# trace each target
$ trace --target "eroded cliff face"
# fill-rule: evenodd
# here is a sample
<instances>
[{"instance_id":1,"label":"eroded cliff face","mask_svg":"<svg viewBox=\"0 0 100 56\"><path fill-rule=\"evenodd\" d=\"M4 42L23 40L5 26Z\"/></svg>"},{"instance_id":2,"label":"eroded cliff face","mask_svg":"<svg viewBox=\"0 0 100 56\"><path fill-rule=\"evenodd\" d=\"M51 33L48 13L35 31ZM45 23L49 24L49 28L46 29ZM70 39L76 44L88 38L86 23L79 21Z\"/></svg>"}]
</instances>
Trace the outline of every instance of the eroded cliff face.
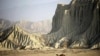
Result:
<instances>
[{"instance_id":1,"label":"eroded cliff face","mask_svg":"<svg viewBox=\"0 0 100 56\"><path fill-rule=\"evenodd\" d=\"M58 4L58 6L56 10L55 14L53 18L52 28L51 32L45 37L49 40L47 40L47 44L50 44L50 46L55 46L59 41L60 40L63 38L64 38L68 41L66 43L67 47L72 48L100 48L100 1L98 0L72 0L72 2L68 5L66 5Z\"/></svg>"},{"instance_id":2,"label":"eroded cliff face","mask_svg":"<svg viewBox=\"0 0 100 56\"><path fill-rule=\"evenodd\" d=\"M0 51L2 48L13 49L32 49L45 47L44 39L41 37L41 34L37 34L33 33L30 34L30 33L24 30L22 29L24 28L22 28L17 24L14 25L6 29L1 32L0 33Z\"/></svg>"},{"instance_id":3,"label":"eroded cliff face","mask_svg":"<svg viewBox=\"0 0 100 56\"><path fill-rule=\"evenodd\" d=\"M0 46L5 48L14 49L25 49L25 47L32 49L37 48L41 48L39 49L46 47L47 49L52 47L59 48L63 47L74 48L89 48L91 49L100 48L100 0L72 0L70 4L68 5L62 4L58 4L55 14L53 18L52 24L52 28L51 32L45 35L38 34L32 33L27 32L27 31L22 28L17 24L15 24L11 26L10 27L3 30L2 29L6 27L2 27L5 23L1 21L0 24L1 27L0 28L1 29L0 32Z\"/></svg>"},{"instance_id":4,"label":"eroded cliff face","mask_svg":"<svg viewBox=\"0 0 100 56\"><path fill-rule=\"evenodd\" d=\"M66 9L70 7L69 5L59 4L58 4L55 14L52 21L53 21L52 24L52 28L53 28L50 33L55 32L59 30L61 28L62 24L63 17L65 10ZM59 20L58 21L58 19L59 19Z\"/></svg>"}]
</instances>

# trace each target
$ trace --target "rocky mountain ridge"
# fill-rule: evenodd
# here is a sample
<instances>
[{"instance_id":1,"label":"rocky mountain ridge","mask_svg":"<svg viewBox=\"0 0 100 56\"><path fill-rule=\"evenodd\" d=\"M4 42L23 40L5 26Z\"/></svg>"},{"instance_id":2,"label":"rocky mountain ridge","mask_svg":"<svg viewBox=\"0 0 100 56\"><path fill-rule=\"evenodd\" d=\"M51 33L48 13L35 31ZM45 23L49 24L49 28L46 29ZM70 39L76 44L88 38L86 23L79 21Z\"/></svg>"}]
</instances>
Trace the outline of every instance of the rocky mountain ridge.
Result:
<instances>
[{"instance_id":1,"label":"rocky mountain ridge","mask_svg":"<svg viewBox=\"0 0 100 56\"><path fill-rule=\"evenodd\" d=\"M17 25L12 26L14 27L9 28L4 31L3 32L0 36L0 40L2 47L8 47L6 48L12 47L16 49L17 47L21 47L20 48L29 46L29 48L40 48L48 46L48 47L59 48L65 47L66 48L73 48L90 49L100 49L100 0L72 0L70 4L66 5L67 4L58 4L55 14L53 18L52 24L52 28L50 32L50 33L44 35L42 34L43 35L36 34L32 33L34 34L26 33L28 32L22 29L22 28ZM42 27L40 24L40 28ZM13 43L17 43L17 45L15 44ZM14 39L15 41L15 42L13 41Z\"/></svg>"},{"instance_id":2,"label":"rocky mountain ridge","mask_svg":"<svg viewBox=\"0 0 100 56\"><path fill-rule=\"evenodd\" d=\"M55 14L53 18L52 28L51 32L45 37L48 37L47 44L49 44L51 46L55 46L59 41L61 39L64 37L65 37L67 42L66 43L67 47L70 48L100 48L100 37L99 39L100 35L100 0L72 0L70 4L68 5L66 5L58 4Z\"/></svg>"},{"instance_id":3,"label":"rocky mountain ridge","mask_svg":"<svg viewBox=\"0 0 100 56\"><path fill-rule=\"evenodd\" d=\"M31 34L24 30L16 24L17 25L14 25L11 27L3 31L3 32L0 36L0 46L6 48L14 49L18 49L31 48L29 49L33 48L31 49L36 48L40 48L46 45L44 43L43 44L44 40L41 36L41 34L35 34L33 33ZM0 33L1 33L1 32L0 31Z\"/></svg>"}]
</instances>

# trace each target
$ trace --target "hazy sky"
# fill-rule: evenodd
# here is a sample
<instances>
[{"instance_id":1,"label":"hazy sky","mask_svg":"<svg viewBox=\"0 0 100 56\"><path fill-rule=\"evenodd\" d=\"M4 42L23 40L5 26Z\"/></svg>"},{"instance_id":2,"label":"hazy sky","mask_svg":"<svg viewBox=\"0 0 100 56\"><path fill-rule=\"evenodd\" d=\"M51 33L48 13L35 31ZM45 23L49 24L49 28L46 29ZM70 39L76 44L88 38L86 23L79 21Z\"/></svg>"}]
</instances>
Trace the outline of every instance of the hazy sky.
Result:
<instances>
[{"instance_id":1,"label":"hazy sky","mask_svg":"<svg viewBox=\"0 0 100 56\"><path fill-rule=\"evenodd\" d=\"M13 20L23 20L23 19L31 21L37 21L47 19L52 19L53 15L54 15L57 4L60 3L68 4L71 0L0 0L0 18L8 19Z\"/></svg>"}]
</instances>

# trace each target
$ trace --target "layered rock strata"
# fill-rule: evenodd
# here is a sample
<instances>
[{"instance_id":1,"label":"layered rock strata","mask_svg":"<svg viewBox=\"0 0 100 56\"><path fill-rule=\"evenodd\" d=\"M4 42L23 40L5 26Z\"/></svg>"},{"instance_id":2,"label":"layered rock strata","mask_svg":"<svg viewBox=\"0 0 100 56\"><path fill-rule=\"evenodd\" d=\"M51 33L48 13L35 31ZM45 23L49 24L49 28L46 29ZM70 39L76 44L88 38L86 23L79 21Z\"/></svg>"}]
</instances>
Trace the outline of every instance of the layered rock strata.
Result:
<instances>
[{"instance_id":1,"label":"layered rock strata","mask_svg":"<svg viewBox=\"0 0 100 56\"><path fill-rule=\"evenodd\" d=\"M55 14L53 18L52 28L51 32L45 37L48 39L46 43L50 45L51 46L55 46L56 43L61 39L63 38L61 37L66 37L67 41L66 45L68 46L66 47L73 48L93 48L91 47L98 48L100 47L100 1L98 0L72 0L70 4L68 5L66 5L58 4L58 6L56 10ZM93 46L97 46L95 47Z\"/></svg>"},{"instance_id":2,"label":"layered rock strata","mask_svg":"<svg viewBox=\"0 0 100 56\"><path fill-rule=\"evenodd\" d=\"M44 39L40 36L42 35L37 34L39 35L33 34L35 33L31 34L24 30L16 24L11 27L1 32L0 33L2 33L0 36L0 47L4 48L15 49L26 49L26 48L30 49L41 48L45 46L44 41Z\"/></svg>"}]
</instances>

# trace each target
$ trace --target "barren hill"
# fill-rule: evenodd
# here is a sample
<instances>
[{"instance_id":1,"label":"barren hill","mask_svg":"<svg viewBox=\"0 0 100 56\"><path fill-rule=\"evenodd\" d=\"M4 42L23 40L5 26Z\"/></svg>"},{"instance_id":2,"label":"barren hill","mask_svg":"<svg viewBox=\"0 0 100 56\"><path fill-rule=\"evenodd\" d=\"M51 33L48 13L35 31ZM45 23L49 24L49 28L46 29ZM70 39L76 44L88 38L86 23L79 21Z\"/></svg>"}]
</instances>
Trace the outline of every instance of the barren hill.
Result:
<instances>
[{"instance_id":1,"label":"barren hill","mask_svg":"<svg viewBox=\"0 0 100 56\"><path fill-rule=\"evenodd\" d=\"M66 5L67 4L58 4L57 7L55 14L53 18L52 24L52 28L50 32L51 25L50 27L50 21L43 22L45 21L35 23L24 21L23 23L23 21L13 25L13 26L6 29L0 32L0 39L1 45L2 47L11 48L17 49L18 48L23 49L23 48L28 46L28 47L33 49L36 48L40 48L48 46L48 47L59 48L65 47L66 48L74 48L91 49L96 49L100 48L100 0L72 0L70 4ZM44 34L37 34L38 32L42 33ZM43 33L49 33L47 34L43 35L45 34ZM2 24L1 25L2 27ZM29 33L30 32L32 33Z\"/></svg>"},{"instance_id":2,"label":"barren hill","mask_svg":"<svg viewBox=\"0 0 100 56\"><path fill-rule=\"evenodd\" d=\"M49 43L50 44L48 45L55 46L57 42L58 44L60 39L61 40L63 38L65 38L67 42L66 43L67 47L70 48L100 48L100 0L72 0L70 4L66 5L67 4L63 5L65 4L58 4L55 14L53 18L52 26L52 30L51 31L46 37L48 37L47 44Z\"/></svg>"}]
</instances>

